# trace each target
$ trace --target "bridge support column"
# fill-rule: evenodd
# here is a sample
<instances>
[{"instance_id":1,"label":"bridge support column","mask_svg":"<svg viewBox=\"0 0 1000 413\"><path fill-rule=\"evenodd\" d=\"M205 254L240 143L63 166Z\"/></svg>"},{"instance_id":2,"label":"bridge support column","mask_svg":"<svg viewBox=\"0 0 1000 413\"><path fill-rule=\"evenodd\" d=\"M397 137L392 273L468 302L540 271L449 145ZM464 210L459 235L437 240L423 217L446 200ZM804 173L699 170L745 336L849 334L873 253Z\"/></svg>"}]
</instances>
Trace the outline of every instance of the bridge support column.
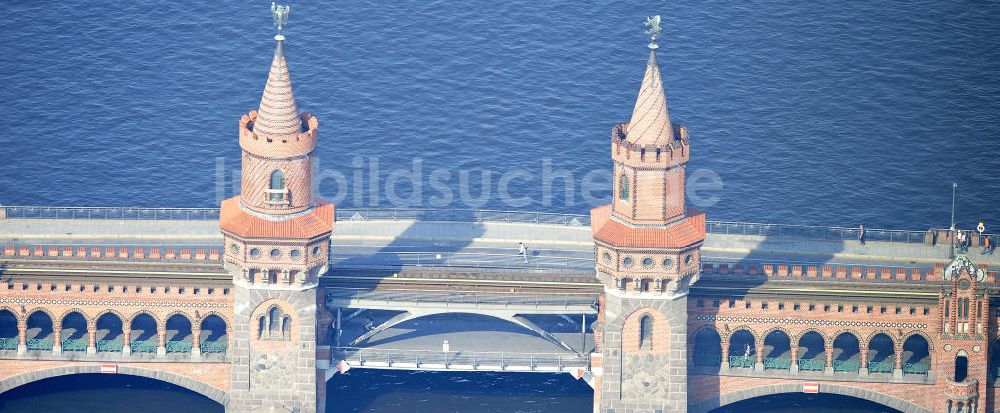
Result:
<instances>
[{"instance_id":1,"label":"bridge support column","mask_svg":"<svg viewBox=\"0 0 1000 413\"><path fill-rule=\"evenodd\" d=\"M603 314L602 339L601 349L603 362L600 384L595 390L595 411L604 412L613 410L617 412L687 412L687 295L664 296L653 298L629 296L612 287L605 287L605 302L600 310ZM645 316L653 317L653 348L645 350L639 347L640 319Z\"/></svg>"},{"instance_id":2,"label":"bridge support column","mask_svg":"<svg viewBox=\"0 0 1000 413\"><path fill-rule=\"evenodd\" d=\"M898 340L899 344L894 350L894 362L893 379L902 379L903 375L902 370L902 366L903 352L902 343Z\"/></svg>"},{"instance_id":3,"label":"bridge support column","mask_svg":"<svg viewBox=\"0 0 1000 413\"><path fill-rule=\"evenodd\" d=\"M26 318L22 317L22 320L19 320L17 324L18 330L18 336L19 340L17 350L17 355L22 355L26 353L27 349L26 343L27 341L26 334L27 336Z\"/></svg>"},{"instance_id":4,"label":"bridge support column","mask_svg":"<svg viewBox=\"0 0 1000 413\"><path fill-rule=\"evenodd\" d=\"M122 353L124 356L128 356L131 354L130 339L130 325L127 323L123 323L122 340L123 342Z\"/></svg>"},{"instance_id":5,"label":"bridge support column","mask_svg":"<svg viewBox=\"0 0 1000 413\"><path fill-rule=\"evenodd\" d=\"M88 331L88 344L85 352L89 355L93 355L97 353L96 344L96 333L97 335L96 326L96 322L97 321L93 320L88 323L87 327Z\"/></svg>"},{"instance_id":6,"label":"bridge support column","mask_svg":"<svg viewBox=\"0 0 1000 413\"><path fill-rule=\"evenodd\" d=\"M191 357L196 359L201 358L200 341L201 330L199 325L199 328L192 329L192 344Z\"/></svg>"},{"instance_id":7,"label":"bridge support column","mask_svg":"<svg viewBox=\"0 0 1000 413\"><path fill-rule=\"evenodd\" d=\"M790 374L798 374L799 370L798 361L798 344L792 344L790 350L791 361L790 370Z\"/></svg>"},{"instance_id":8,"label":"bridge support column","mask_svg":"<svg viewBox=\"0 0 1000 413\"><path fill-rule=\"evenodd\" d=\"M825 375L833 375L833 348L832 341L826 343L826 364L824 372Z\"/></svg>"},{"instance_id":9,"label":"bridge support column","mask_svg":"<svg viewBox=\"0 0 1000 413\"><path fill-rule=\"evenodd\" d=\"M729 352L730 344L727 338L721 341L721 362L720 371L725 372L729 371L730 367L729 360Z\"/></svg>"},{"instance_id":10,"label":"bridge support column","mask_svg":"<svg viewBox=\"0 0 1000 413\"><path fill-rule=\"evenodd\" d=\"M55 322L53 322L53 329L52 333L53 337L53 345L51 351L53 355L62 355L61 338L61 326L57 326Z\"/></svg>"},{"instance_id":11,"label":"bridge support column","mask_svg":"<svg viewBox=\"0 0 1000 413\"><path fill-rule=\"evenodd\" d=\"M861 366L859 370L859 376L863 377L867 377L869 375L868 362L868 355L869 349L867 343L861 344L860 353Z\"/></svg>"},{"instance_id":12,"label":"bridge support column","mask_svg":"<svg viewBox=\"0 0 1000 413\"><path fill-rule=\"evenodd\" d=\"M166 358L166 350L165 346L166 338L166 334L165 327L162 327L157 330L158 340L158 344L156 352L156 358Z\"/></svg>"},{"instance_id":13,"label":"bridge support column","mask_svg":"<svg viewBox=\"0 0 1000 413\"><path fill-rule=\"evenodd\" d=\"M763 362L764 353L765 347L764 349L763 337L756 343L755 354L755 361L754 370L761 372L765 370Z\"/></svg>"}]
</instances>

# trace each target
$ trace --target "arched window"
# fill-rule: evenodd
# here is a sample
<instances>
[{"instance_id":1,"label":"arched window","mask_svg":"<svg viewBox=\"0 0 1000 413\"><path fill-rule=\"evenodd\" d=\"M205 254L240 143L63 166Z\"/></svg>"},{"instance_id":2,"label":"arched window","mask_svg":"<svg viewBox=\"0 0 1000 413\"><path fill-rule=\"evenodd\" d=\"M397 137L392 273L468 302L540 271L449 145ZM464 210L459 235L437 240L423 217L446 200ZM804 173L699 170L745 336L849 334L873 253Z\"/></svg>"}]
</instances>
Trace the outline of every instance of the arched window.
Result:
<instances>
[{"instance_id":1,"label":"arched window","mask_svg":"<svg viewBox=\"0 0 1000 413\"><path fill-rule=\"evenodd\" d=\"M630 185L627 174L622 174L620 178L619 187L619 198L624 201L628 201L630 194Z\"/></svg>"},{"instance_id":2,"label":"arched window","mask_svg":"<svg viewBox=\"0 0 1000 413\"><path fill-rule=\"evenodd\" d=\"M285 180L284 175L281 171L276 169L270 175L270 184L268 193L270 201L276 201L280 202L285 200Z\"/></svg>"},{"instance_id":3,"label":"arched window","mask_svg":"<svg viewBox=\"0 0 1000 413\"><path fill-rule=\"evenodd\" d=\"M640 320L640 349L645 350L652 350L652 324L653 322L650 316L648 314L642 316Z\"/></svg>"},{"instance_id":4,"label":"arched window","mask_svg":"<svg viewBox=\"0 0 1000 413\"><path fill-rule=\"evenodd\" d=\"M276 305L269 310L268 315L269 318L268 323L268 329L270 333L270 337L275 338L281 337L280 332L280 324L282 312Z\"/></svg>"},{"instance_id":5,"label":"arched window","mask_svg":"<svg viewBox=\"0 0 1000 413\"><path fill-rule=\"evenodd\" d=\"M290 317L286 315L286 316L283 317L282 322L281 328L282 332L282 337L286 340L288 340L290 336Z\"/></svg>"},{"instance_id":6,"label":"arched window","mask_svg":"<svg viewBox=\"0 0 1000 413\"><path fill-rule=\"evenodd\" d=\"M967 378L968 372L968 358L964 355L958 355L955 360L955 372L954 381L958 383L963 382Z\"/></svg>"}]
</instances>

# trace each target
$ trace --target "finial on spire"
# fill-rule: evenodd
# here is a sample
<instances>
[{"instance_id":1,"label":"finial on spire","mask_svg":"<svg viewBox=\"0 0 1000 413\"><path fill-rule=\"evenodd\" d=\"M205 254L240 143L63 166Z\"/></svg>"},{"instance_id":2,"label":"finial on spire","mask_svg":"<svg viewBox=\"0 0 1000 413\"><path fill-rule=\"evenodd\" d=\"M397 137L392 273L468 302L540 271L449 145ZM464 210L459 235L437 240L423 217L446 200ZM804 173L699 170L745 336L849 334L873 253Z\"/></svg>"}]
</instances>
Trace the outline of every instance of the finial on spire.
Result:
<instances>
[{"instance_id":1,"label":"finial on spire","mask_svg":"<svg viewBox=\"0 0 1000 413\"><path fill-rule=\"evenodd\" d=\"M647 47L653 50L658 48L656 41L660 35L661 29L660 22L661 24L661 18L660 15L648 16L644 22L647 29L644 33L649 36L651 40Z\"/></svg>"},{"instance_id":2,"label":"finial on spire","mask_svg":"<svg viewBox=\"0 0 1000 413\"><path fill-rule=\"evenodd\" d=\"M286 5L278 5L274 2L272 2L271 8L274 24L277 30L275 38L279 42L285 39L282 31L287 23L290 6Z\"/></svg>"}]
</instances>

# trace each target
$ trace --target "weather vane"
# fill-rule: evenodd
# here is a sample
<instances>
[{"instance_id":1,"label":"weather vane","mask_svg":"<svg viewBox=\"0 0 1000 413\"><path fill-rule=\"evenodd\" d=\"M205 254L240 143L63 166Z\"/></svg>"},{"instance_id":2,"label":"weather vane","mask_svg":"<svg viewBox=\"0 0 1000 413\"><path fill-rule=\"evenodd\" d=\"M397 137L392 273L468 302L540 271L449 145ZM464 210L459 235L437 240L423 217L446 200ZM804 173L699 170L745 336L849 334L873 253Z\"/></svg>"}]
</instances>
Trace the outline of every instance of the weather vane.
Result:
<instances>
[{"instance_id":1,"label":"weather vane","mask_svg":"<svg viewBox=\"0 0 1000 413\"><path fill-rule=\"evenodd\" d=\"M660 22L661 24L661 19L660 15L648 16L644 22L647 29L644 33L650 37L651 41L647 46L651 49L657 49L658 47L656 40L660 35L661 29Z\"/></svg>"},{"instance_id":2,"label":"weather vane","mask_svg":"<svg viewBox=\"0 0 1000 413\"><path fill-rule=\"evenodd\" d=\"M276 36L277 41L285 39L281 32L287 23L290 6L286 5L282 6L272 2L271 9L273 20L278 32Z\"/></svg>"}]
</instances>

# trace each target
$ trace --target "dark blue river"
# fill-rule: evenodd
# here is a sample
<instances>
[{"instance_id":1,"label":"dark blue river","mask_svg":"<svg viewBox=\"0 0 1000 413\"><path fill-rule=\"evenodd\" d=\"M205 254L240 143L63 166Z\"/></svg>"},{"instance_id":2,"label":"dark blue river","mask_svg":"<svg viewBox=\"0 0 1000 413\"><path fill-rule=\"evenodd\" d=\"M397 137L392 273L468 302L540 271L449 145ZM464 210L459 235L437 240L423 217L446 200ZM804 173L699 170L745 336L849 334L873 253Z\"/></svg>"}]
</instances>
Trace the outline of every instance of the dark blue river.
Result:
<instances>
[{"instance_id":1,"label":"dark blue river","mask_svg":"<svg viewBox=\"0 0 1000 413\"><path fill-rule=\"evenodd\" d=\"M286 49L300 109L316 113L320 121L319 194L344 206L522 209L582 213L606 199L611 126L628 119L647 59L641 17L659 12L664 19L659 57L672 118L691 130L694 154L687 172L723 182L688 199L715 219L916 229L949 225L952 181L958 183L957 222L966 229L985 219L988 228L1000 227L1000 163L997 127L1000 114L1000 3L981 1L808 2L780 0L674 2L472 1L346 1L293 3ZM240 157L236 133L239 115L257 106L273 49L271 19L265 3L136 1L107 4L68 0L59 2L3 2L0 6L0 149L0 204L207 207L232 194ZM567 377L412 374L352 373L329 386L344 395L336 411L406 412L419 397L428 411L496 412L589 412L589 391ZM32 393L30 403L73 403L81 411L98 409L55 389L49 394ZM159 387L175 399L145 405L175 412L193 395ZM110 383L106 390L87 390L86 395L129 394ZM522 171L523 175L501 188L501 176ZM786 411L767 403L745 411ZM20 411L7 394L1 411Z\"/></svg>"}]
</instances>

